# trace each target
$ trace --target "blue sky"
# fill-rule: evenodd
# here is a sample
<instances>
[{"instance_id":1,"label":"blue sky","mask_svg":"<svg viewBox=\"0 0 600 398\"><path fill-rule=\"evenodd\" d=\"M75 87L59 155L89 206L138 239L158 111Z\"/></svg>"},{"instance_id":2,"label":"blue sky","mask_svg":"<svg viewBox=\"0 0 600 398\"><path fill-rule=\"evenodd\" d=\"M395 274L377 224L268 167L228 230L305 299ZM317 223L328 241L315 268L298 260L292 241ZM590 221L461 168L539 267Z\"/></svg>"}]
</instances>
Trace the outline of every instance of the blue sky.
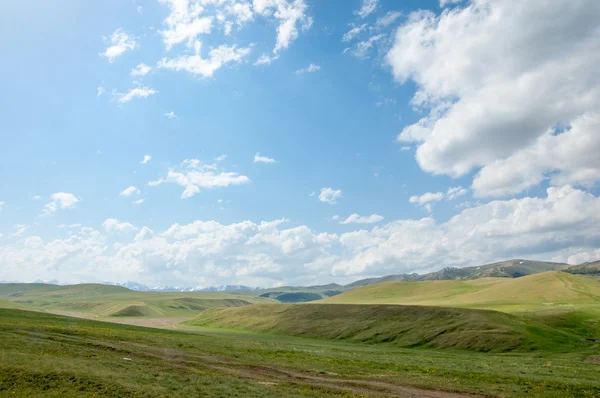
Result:
<instances>
[{"instance_id":1,"label":"blue sky","mask_svg":"<svg viewBox=\"0 0 600 398\"><path fill-rule=\"evenodd\" d=\"M201 285L239 283L261 286L352 281L360 277L470 265L516 256L574 262L600 258L598 181L600 164L597 159L600 94L593 88L600 78L594 67L600 43L595 18L600 12L594 1L517 4L508 0L394 2L372 0L340 2L301 0L139 0L94 2L58 1L51 5L28 1L0 6L2 57L0 85L4 97L0 127L0 280L133 281L146 283ZM527 18L541 14L557 24L529 23Z\"/></svg>"}]
</instances>

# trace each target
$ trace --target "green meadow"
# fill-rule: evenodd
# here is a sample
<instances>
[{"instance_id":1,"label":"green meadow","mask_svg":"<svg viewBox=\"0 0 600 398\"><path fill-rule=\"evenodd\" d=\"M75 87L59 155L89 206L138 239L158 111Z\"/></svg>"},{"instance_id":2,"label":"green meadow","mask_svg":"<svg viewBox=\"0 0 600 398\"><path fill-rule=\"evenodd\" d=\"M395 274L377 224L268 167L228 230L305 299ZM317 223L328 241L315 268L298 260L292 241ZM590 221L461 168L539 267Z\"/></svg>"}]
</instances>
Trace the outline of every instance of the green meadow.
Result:
<instances>
[{"instance_id":1,"label":"green meadow","mask_svg":"<svg viewBox=\"0 0 600 398\"><path fill-rule=\"evenodd\" d=\"M597 278L560 272L544 272L518 278L490 278L412 282L385 282L354 288L310 303L280 304L263 291L187 293L136 292L116 286L90 285L59 286L36 284L0 284L0 396L74 396L306 397L347 396L465 397L472 396L523 397L600 397L600 282Z\"/></svg>"}]
</instances>

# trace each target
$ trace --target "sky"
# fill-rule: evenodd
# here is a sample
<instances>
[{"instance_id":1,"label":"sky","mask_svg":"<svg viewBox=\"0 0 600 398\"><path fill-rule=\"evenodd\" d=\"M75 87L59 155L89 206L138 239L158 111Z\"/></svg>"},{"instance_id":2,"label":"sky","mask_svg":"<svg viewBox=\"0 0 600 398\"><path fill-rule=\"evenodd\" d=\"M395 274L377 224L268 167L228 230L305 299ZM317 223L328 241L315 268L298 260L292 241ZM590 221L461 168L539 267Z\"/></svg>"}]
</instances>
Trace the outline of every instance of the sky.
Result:
<instances>
[{"instance_id":1,"label":"sky","mask_svg":"<svg viewBox=\"0 0 600 398\"><path fill-rule=\"evenodd\" d=\"M101 2L24 0L0 4L0 93L0 281L120 282L131 281L156 286L209 286L231 284L265 287L351 282L366 277L478 265L512 257L578 263L600 259L600 27L600 3L596 0L443 0L439 1L347 0L106 0Z\"/></svg>"}]
</instances>

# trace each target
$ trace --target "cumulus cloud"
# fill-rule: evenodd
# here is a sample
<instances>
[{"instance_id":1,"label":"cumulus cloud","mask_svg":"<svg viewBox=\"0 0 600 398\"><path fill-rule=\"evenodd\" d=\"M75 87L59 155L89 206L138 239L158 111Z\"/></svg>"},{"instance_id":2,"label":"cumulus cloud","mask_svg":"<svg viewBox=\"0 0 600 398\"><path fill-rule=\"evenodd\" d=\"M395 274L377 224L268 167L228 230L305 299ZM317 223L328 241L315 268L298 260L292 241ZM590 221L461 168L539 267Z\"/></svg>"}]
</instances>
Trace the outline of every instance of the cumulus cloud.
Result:
<instances>
[{"instance_id":1,"label":"cumulus cloud","mask_svg":"<svg viewBox=\"0 0 600 398\"><path fill-rule=\"evenodd\" d=\"M318 197L321 202L327 203L331 205L337 204L337 200L343 198L343 191L341 190L335 190L329 187L325 188L322 188L320 193Z\"/></svg>"},{"instance_id":2,"label":"cumulus cloud","mask_svg":"<svg viewBox=\"0 0 600 398\"><path fill-rule=\"evenodd\" d=\"M76 205L80 200L76 196L71 193L62 192L58 192L50 195L50 200L44 207L43 211L41 215L44 216L50 216L54 214L58 210L70 209L76 207Z\"/></svg>"},{"instance_id":3,"label":"cumulus cloud","mask_svg":"<svg viewBox=\"0 0 600 398\"><path fill-rule=\"evenodd\" d=\"M134 201L131 203L139 205L144 203L144 199L139 199Z\"/></svg>"},{"instance_id":4,"label":"cumulus cloud","mask_svg":"<svg viewBox=\"0 0 600 398\"><path fill-rule=\"evenodd\" d=\"M277 163L275 159L264 156L262 156L258 153L256 153L254 157L253 163L265 163L270 164Z\"/></svg>"},{"instance_id":5,"label":"cumulus cloud","mask_svg":"<svg viewBox=\"0 0 600 398\"><path fill-rule=\"evenodd\" d=\"M355 213L354 213L341 222L341 224L370 224L377 223L383 220L384 218L383 216L376 214L372 214L369 216L361 216Z\"/></svg>"},{"instance_id":6,"label":"cumulus cloud","mask_svg":"<svg viewBox=\"0 0 600 398\"><path fill-rule=\"evenodd\" d=\"M134 186L130 186L118 194L125 197L130 197L135 194L136 195L140 195L141 193L141 191L137 188Z\"/></svg>"},{"instance_id":7,"label":"cumulus cloud","mask_svg":"<svg viewBox=\"0 0 600 398\"><path fill-rule=\"evenodd\" d=\"M109 233L114 232L129 232L137 230L135 226L130 223L121 221L117 219L113 218L109 218L104 221L102 225L105 231Z\"/></svg>"},{"instance_id":8,"label":"cumulus cloud","mask_svg":"<svg viewBox=\"0 0 600 398\"><path fill-rule=\"evenodd\" d=\"M6 202L4 201L0 201L0 213L6 205Z\"/></svg>"},{"instance_id":9,"label":"cumulus cloud","mask_svg":"<svg viewBox=\"0 0 600 398\"><path fill-rule=\"evenodd\" d=\"M170 111L170 112L165 113L165 116L170 119L176 119L177 117L177 116L174 111Z\"/></svg>"},{"instance_id":10,"label":"cumulus cloud","mask_svg":"<svg viewBox=\"0 0 600 398\"><path fill-rule=\"evenodd\" d=\"M600 3L594 0L585 0L574 3L568 0L515 2L508 0L481 0L469 2L461 7L449 8L439 15L426 11L413 12L396 32L393 46L386 57L397 82L413 81L418 88L411 104L416 108L430 112L418 122L404 128L398 138L400 142L417 142L416 158L423 171L459 177L481 168L472 185L476 196L496 196L518 193L549 178L553 184L590 182L599 179L597 157L590 156L592 145L576 145L574 139L595 139L587 132L596 123L600 101L600 73L597 67L600 61L600 39L597 22L600 17ZM569 161L562 155L556 162L543 156L558 152L569 151ZM562 147L549 147L558 144L574 145L572 150ZM566 132L556 126L568 126Z\"/></svg>"},{"instance_id":11,"label":"cumulus cloud","mask_svg":"<svg viewBox=\"0 0 600 398\"><path fill-rule=\"evenodd\" d=\"M105 91L104 87L100 86L98 86L97 89L97 97L101 96L103 95Z\"/></svg>"},{"instance_id":12,"label":"cumulus cloud","mask_svg":"<svg viewBox=\"0 0 600 398\"><path fill-rule=\"evenodd\" d=\"M64 238L45 242L35 237L26 242L22 239L0 245L0 280L27 280L32 275L44 279L57 279L69 282L88 281L92 282L132 280L147 284L190 285L240 284L266 286L287 284L346 283L359 278L409 272L425 272L445 266L472 266L510 258L530 258L569 262L592 261L600 258L600 198L570 186L548 188L545 197L493 201L463 210L446 222L438 223L432 218L395 220L366 229L355 230L339 235L315 231L303 225L289 227L286 218L256 223L249 221L229 224L200 220L185 224L174 224L162 231L154 231L144 226L133 238L134 224L116 219L108 219L103 224L102 232L84 227Z\"/></svg>"},{"instance_id":13,"label":"cumulus cloud","mask_svg":"<svg viewBox=\"0 0 600 398\"><path fill-rule=\"evenodd\" d=\"M134 37L129 35L122 29L117 29L111 36L109 40L110 46L101 54L105 57L112 63L116 58L120 56L126 52L135 48L136 46L136 42Z\"/></svg>"},{"instance_id":14,"label":"cumulus cloud","mask_svg":"<svg viewBox=\"0 0 600 398\"><path fill-rule=\"evenodd\" d=\"M147 87L137 87L132 89L126 93L115 93L118 102L122 104L129 102L135 98L146 98L153 95L158 93L158 91Z\"/></svg>"},{"instance_id":15,"label":"cumulus cloud","mask_svg":"<svg viewBox=\"0 0 600 398\"><path fill-rule=\"evenodd\" d=\"M355 14L364 19L365 18L374 12L378 5L379 1L380 0L363 0L362 4L359 10L355 11Z\"/></svg>"},{"instance_id":16,"label":"cumulus cloud","mask_svg":"<svg viewBox=\"0 0 600 398\"><path fill-rule=\"evenodd\" d=\"M140 162L140 164L147 164L152 158L152 156L150 155L144 155L143 159Z\"/></svg>"},{"instance_id":17,"label":"cumulus cloud","mask_svg":"<svg viewBox=\"0 0 600 398\"><path fill-rule=\"evenodd\" d=\"M272 16L280 22L277 31L276 43L272 53L277 54L282 50L287 49L292 42L296 40L299 34L298 28L300 27L305 30L309 29L312 24L312 18L306 15L307 6L304 0L295 0L291 1L285 0L255 0L253 5L255 12L264 16Z\"/></svg>"},{"instance_id":18,"label":"cumulus cloud","mask_svg":"<svg viewBox=\"0 0 600 398\"><path fill-rule=\"evenodd\" d=\"M152 68L144 63L139 63L130 73L130 75L136 77L142 77L147 75L152 69Z\"/></svg>"},{"instance_id":19,"label":"cumulus cloud","mask_svg":"<svg viewBox=\"0 0 600 398\"><path fill-rule=\"evenodd\" d=\"M296 71L297 74L310 73L320 70L320 66L315 64L313 64L311 63L308 67L300 69Z\"/></svg>"},{"instance_id":20,"label":"cumulus cloud","mask_svg":"<svg viewBox=\"0 0 600 398\"><path fill-rule=\"evenodd\" d=\"M185 43L190 47L199 35L208 34L212 31L213 25L213 16L202 16L204 8L200 2L185 0L159 0L159 2L167 5L170 9L170 13L163 23L167 27L159 33L162 34L165 45L168 51L178 44Z\"/></svg>"},{"instance_id":21,"label":"cumulus cloud","mask_svg":"<svg viewBox=\"0 0 600 398\"><path fill-rule=\"evenodd\" d=\"M185 188L180 198L186 199L191 197L205 189L250 183L252 181L246 176L238 174L240 173L219 171L216 164L204 164L197 159L186 159L179 168L172 168L168 170L167 176L148 183L149 186L155 186L167 183L174 183Z\"/></svg>"},{"instance_id":22,"label":"cumulus cloud","mask_svg":"<svg viewBox=\"0 0 600 398\"><path fill-rule=\"evenodd\" d=\"M195 48L195 55L186 55L174 58L162 58L159 62L157 67L177 71L186 71L195 75L199 75L205 77L209 77L213 76L214 72L223 66L228 63L240 63L244 58L250 54L250 47L240 48L234 45L232 46L222 45L209 51L208 58L201 57L201 43L196 41Z\"/></svg>"}]
</instances>

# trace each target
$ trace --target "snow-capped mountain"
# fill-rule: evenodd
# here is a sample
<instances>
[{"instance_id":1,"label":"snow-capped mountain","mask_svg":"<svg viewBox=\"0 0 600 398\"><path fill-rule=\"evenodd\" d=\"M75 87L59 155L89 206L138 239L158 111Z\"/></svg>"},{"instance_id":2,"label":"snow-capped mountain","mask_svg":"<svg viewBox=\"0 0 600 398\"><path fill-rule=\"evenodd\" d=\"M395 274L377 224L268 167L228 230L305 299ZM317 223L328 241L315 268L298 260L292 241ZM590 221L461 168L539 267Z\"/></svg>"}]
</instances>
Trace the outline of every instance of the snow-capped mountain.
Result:
<instances>
[{"instance_id":1,"label":"snow-capped mountain","mask_svg":"<svg viewBox=\"0 0 600 398\"><path fill-rule=\"evenodd\" d=\"M204 286L189 287L167 286L157 286L151 287L134 282L129 281L124 283L116 283L115 285L121 286L136 291L172 292L225 292L229 291L252 290L259 289L241 285L233 285L211 286L208 287Z\"/></svg>"}]
</instances>

